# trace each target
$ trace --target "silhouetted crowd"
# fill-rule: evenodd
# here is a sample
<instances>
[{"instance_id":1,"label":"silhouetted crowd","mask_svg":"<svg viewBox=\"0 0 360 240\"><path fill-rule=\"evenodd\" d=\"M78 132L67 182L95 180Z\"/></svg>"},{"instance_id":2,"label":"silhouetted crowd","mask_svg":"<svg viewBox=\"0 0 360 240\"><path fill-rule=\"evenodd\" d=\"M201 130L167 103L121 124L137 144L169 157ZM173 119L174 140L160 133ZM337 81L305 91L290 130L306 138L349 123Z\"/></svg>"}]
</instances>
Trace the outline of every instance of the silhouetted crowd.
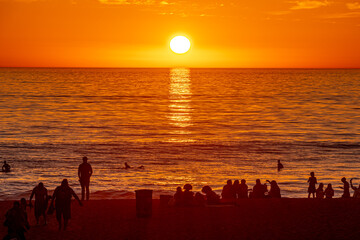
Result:
<instances>
[{"instance_id":1,"label":"silhouetted crowd","mask_svg":"<svg viewBox=\"0 0 360 240\"><path fill-rule=\"evenodd\" d=\"M280 188L275 180L269 181L268 179L267 181L270 185L270 190L268 190L267 184L262 184L260 180L261 179L257 179L255 184L252 189L249 189L244 178L240 182L236 179L233 184L232 180L228 180L226 184L223 188L221 193L221 197L216 193L212 189L210 186L206 186L202 187L201 192L192 192L192 184L185 184L182 189L181 187L177 187L176 192L170 204L176 206L201 206L206 204L210 205L222 203L229 203L233 202L237 199L250 198L281 198Z\"/></svg>"}]
</instances>

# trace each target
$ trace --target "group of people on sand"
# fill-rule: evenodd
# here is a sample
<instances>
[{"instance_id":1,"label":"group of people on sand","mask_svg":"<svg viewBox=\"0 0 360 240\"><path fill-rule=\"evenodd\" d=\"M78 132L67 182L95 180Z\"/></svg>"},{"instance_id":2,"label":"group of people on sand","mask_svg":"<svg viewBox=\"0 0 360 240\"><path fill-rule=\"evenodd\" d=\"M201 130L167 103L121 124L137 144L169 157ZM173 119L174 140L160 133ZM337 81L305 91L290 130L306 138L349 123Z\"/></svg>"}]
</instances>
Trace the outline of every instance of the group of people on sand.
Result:
<instances>
[{"instance_id":1,"label":"group of people on sand","mask_svg":"<svg viewBox=\"0 0 360 240\"><path fill-rule=\"evenodd\" d=\"M174 195L173 199L170 203L170 205L179 206L201 206L205 204L211 205L215 204L224 203L229 203L233 202L237 199L248 198L281 198L280 188L275 180L269 181L268 179L267 181L270 185L270 191L268 191L267 185L261 183L260 179L256 179L256 183L252 189L248 189L245 178L240 181L236 179L233 184L232 180L228 180L226 184L223 188L221 193L221 197L213 191L211 187L207 185L201 188L201 192L192 192L192 184L185 184L182 189L181 187L177 187L176 192Z\"/></svg>"},{"instance_id":2,"label":"group of people on sand","mask_svg":"<svg viewBox=\"0 0 360 240\"><path fill-rule=\"evenodd\" d=\"M311 172L308 181L309 185L308 190L308 198L312 197L310 196L312 195L314 199L315 197L318 199L323 199L324 197L328 199L333 197L334 195L334 191L331 183L328 184L325 190L324 189L324 185L323 183L319 183L318 189L317 187L316 189L317 179L314 172ZM354 198L360 198L360 183L358 187L355 187L352 182L354 178L350 179L350 184L347 181L345 177L344 176L341 180L342 184L343 182L343 187L339 187L344 190L343 191L342 198L350 198L350 186L354 190L353 197Z\"/></svg>"},{"instance_id":3,"label":"group of people on sand","mask_svg":"<svg viewBox=\"0 0 360 240\"><path fill-rule=\"evenodd\" d=\"M56 217L59 225L59 230L63 229L66 230L68 223L68 221L71 217L71 200L73 196L79 203L81 207L83 205L80 199L71 187L70 187L67 179L63 179L60 186L56 187L52 196L48 196L48 192L43 183L41 182L33 189L29 201L29 205L23 197L20 202L15 201L12 208L8 210L5 217L6 217L4 224L8 229L8 233L4 239L25 239L25 231L30 228L27 216L26 206L34 207L34 214L38 225L41 215L44 220L44 225L47 225L46 213L51 215L55 209L56 213ZM89 188L90 178L93 173L92 167L87 161L87 157L83 157L83 163L79 165L78 172L79 181L81 185L82 193L82 202L86 198L86 200L89 200ZM35 201L33 206L32 200L35 195ZM51 198L50 206L48 203ZM61 223L63 218L63 224Z\"/></svg>"}]
</instances>

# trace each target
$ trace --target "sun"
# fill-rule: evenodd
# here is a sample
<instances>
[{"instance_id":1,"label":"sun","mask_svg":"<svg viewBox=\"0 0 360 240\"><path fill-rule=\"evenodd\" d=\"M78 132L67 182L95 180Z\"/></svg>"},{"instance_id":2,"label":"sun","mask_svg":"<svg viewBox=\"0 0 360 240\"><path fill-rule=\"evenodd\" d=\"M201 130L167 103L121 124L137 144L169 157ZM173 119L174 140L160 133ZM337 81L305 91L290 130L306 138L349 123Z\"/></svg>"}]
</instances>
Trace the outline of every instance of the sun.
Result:
<instances>
[{"instance_id":1,"label":"sun","mask_svg":"<svg viewBox=\"0 0 360 240\"><path fill-rule=\"evenodd\" d=\"M190 48L190 43L189 39L183 36L175 36L170 42L170 47L173 52L180 54L186 53Z\"/></svg>"}]
</instances>

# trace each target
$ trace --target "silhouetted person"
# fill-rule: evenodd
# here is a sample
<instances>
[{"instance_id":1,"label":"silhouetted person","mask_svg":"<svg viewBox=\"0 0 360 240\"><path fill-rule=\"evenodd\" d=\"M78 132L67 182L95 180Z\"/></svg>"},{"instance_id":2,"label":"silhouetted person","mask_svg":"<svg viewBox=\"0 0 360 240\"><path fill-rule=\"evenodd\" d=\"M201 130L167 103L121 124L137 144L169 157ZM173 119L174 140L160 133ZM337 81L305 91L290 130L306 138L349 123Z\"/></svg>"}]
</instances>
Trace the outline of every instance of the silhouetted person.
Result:
<instances>
[{"instance_id":1,"label":"silhouetted person","mask_svg":"<svg viewBox=\"0 0 360 240\"><path fill-rule=\"evenodd\" d=\"M83 163L79 165L78 172L79 179L81 186L82 200L84 200L85 194L85 189L86 191L86 200L89 200L89 188L90 178L93 172L91 165L87 162L88 160L88 158L87 157L83 157Z\"/></svg>"},{"instance_id":2,"label":"silhouetted person","mask_svg":"<svg viewBox=\"0 0 360 240\"><path fill-rule=\"evenodd\" d=\"M248 186L246 185L246 181L247 180L243 179L242 178L241 183L239 186L238 198L248 198Z\"/></svg>"},{"instance_id":3,"label":"silhouetted person","mask_svg":"<svg viewBox=\"0 0 360 240\"><path fill-rule=\"evenodd\" d=\"M181 187L177 187L176 192L174 195L175 205L175 206L179 206L183 205L183 192Z\"/></svg>"},{"instance_id":4,"label":"silhouetted person","mask_svg":"<svg viewBox=\"0 0 360 240\"><path fill-rule=\"evenodd\" d=\"M221 194L222 198L223 199L227 200L234 199L236 198L236 194L234 190L233 183L232 185L232 180L228 180L226 185L224 186Z\"/></svg>"},{"instance_id":5,"label":"silhouetted person","mask_svg":"<svg viewBox=\"0 0 360 240\"><path fill-rule=\"evenodd\" d=\"M233 184L233 189L235 198L239 198L238 197L240 189L240 184L239 180L235 180Z\"/></svg>"},{"instance_id":6,"label":"silhouetted person","mask_svg":"<svg viewBox=\"0 0 360 240\"><path fill-rule=\"evenodd\" d=\"M340 180L343 182L344 186L345 187L339 187L344 190L342 197L343 198L350 198L350 192L349 190L350 186L348 182L347 182L345 177L344 177Z\"/></svg>"},{"instance_id":7,"label":"silhouetted person","mask_svg":"<svg viewBox=\"0 0 360 240\"><path fill-rule=\"evenodd\" d=\"M123 168L127 169L131 168L130 165L129 166L127 162L126 161L124 165L126 166Z\"/></svg>"},{"instance_id":8,"label":"silhouetted person","mask_svg":"<svg viewBox=\"0 0 360 240\"><path fill-rule=\"evenodd\" d=\"M46 211L48 203L48 195L47 190L44 186L42 182L40 182L32 191L29 202L30 207L32 207L32 203L31 202L34 195L35 195L35 201L34 206L35 204L34 213L35 217L38 225L40 216L43 216L45 225L47 224L46 217Z\"/></svg>"},{"instance_id":9,"label":"silhouetted person","mask_svg":"<svg viewBox=\"0 0 360 240\"><path fill-rule=\"evenodd\" d=\"M283 164L279 161L281 160L278 160L278 164L277 168L278 166L278 171L279 171L284 168Z\"/></svg>"},{"instance_id":10,"label":"silhouetted person","mask_svg":"<svg viewBox=\"0 0 360 240\"><path fill-rule=\"evenodd\" d=\"M317 180L313 171L312 173L311 171L310 175L311 175L308 180L307 182L309 183L308 192L308 198L310 198L311 193L313 196L313 198L315 198L316 188Z\"/></svg>"},{"instance_id":11,"label":"silhouetted person","mask_svg":"<svg viewBox=\"0 0 360 240\"><path fill-rule=\"evenodd\" d=\"M206 201L206 197L199 192L198 191L195 195L194 200L195 206L204 206Z\"/></svg>"},{"instance_id":12,"label":"silhouetted person","mask_svg":"<svg viewBox=\"0 0 360 240\"><path fill-rule=\"evenodd\" d=\"M56 217L59 224L59 230L61 230L62 223L61 222L61 218L65 219L64 220L64 229L65 231L68 223L68 221L71 217L71 201L72 195L79 203L81 207L83 205L82 204L80 200L76 194L73 190L68 184L68 183L67 179L64 179L61 184L61 186L58 186L55 190L52 197L51 206L53 203L55 199L55 201Z\"/></svg>"},{"instance_id":13,"label":"silhouetted person","mask_svg":"<svg viewBox=\"0 0 360 240\"><path fill-rule=\"evenodd\" d=\"M324 192L325 196L327 199L331 199L334 195L334 191L331 184L329 183L327 187Z\"/></svg>"},{"instance_id":14,"label":"silhouetted person","mask_svg":"<svg viewBox=\"0 0 360 240\"><path fill-rule=\"evenodd\" d=\"M28 230L30 227L28 220L27 209L26 211L27 207L27 203L25 198L21 198L20 201L20 208L22 211L23 216L25 225L25 226Z\"/></svg>"},{"instance_id":15,"label":"silhouetted person","mask_svg":"<svg viewBox=\"0 0 360 240\"><path fill-rule=\"evenodd\" d=\"M271 186L269 193L268 197L269 196L271 198L281 198L281 194L280 189L276 181L274 180L271 181L271 182L268 180L266 181L270 183L270 188Z\"/></svg>"},{"instance_id":16,"label":"silhouetted person","mask_svg":"<svg viewBox=\"0 0 360 240\"><path fill-rule=\"evenodd\" d=\"M254 187L253 188L252 197L255 198L264 198L265 196L265 192L267 192L266 185L261 184L261 183L260 179L256 179L256 183Z\"/></svg>"},{"instance_id":17,"label":"silhouetted person","mask_svg":"<svg viewBox=\"0 0 360 240\"><path fill-rule=\"evenodd\" d=\"M6 161L4 161L4 163L2 167L2 171L5 172L10 172L11 168L9 164L8 165Z\"/></svg>"},{"instance_id":18,"label":"silhouetted person","mask_svg":"<svg viewBox=\"0 0 360 240\"><path fill-rule=\"evenodd\" d=\"M352 180L354 179L350 179L351 188L354 190L353 198L360 198L360 185L359 183L359 187L355 187L352 183Z\"/></svg>"},{"instance_id":19,"label":"silhouetted person","mask_svg":"<svg viewBox=\"0 0 360 240\"><path fill-rule=\"evenodd\" d=\"M26 240L25 235L26 229L30 229L27 221L18 201L15 201L12 208L6 212L4 226L8 227L8 233L4 238L4 240L9 240L13 239Z\"/></svg>"},{"instance_id":20,"label":"silhouetted person","mask_svg":"<svg viewBox=\"0 0 360 240\"><path fill-rule=\"evenodd\" d=\"M316 198L319 199L323 199L324 197L324 192L323 185L324 187L323 183L320 183L316 191Z\"/></svg>"},{"instance_id":21,"label":"silhouetted person","mask_svg":"<svg viewBox=\"0 0 360 240\"><path fill-rule=\"evenodd\" d=\"M206 203L210 205L217 204L219 203L220 197L220 196L213 191L210 186L205 186L202 188L202 192L206 195Z\"/></svg>"},{"instance_id":22,"label":"silhouetted person","mask_svg":"<svg viewBox=\"0 0 360 240\"><path fill-rule=\"evenodd\" d=\"M194 201L194 193L190 190L192 190L192 185L188 184L185 184L183 188L184 188L183 197L183 202L185 206L189 206L193 205Z\"/></svg>"}]
</instances>

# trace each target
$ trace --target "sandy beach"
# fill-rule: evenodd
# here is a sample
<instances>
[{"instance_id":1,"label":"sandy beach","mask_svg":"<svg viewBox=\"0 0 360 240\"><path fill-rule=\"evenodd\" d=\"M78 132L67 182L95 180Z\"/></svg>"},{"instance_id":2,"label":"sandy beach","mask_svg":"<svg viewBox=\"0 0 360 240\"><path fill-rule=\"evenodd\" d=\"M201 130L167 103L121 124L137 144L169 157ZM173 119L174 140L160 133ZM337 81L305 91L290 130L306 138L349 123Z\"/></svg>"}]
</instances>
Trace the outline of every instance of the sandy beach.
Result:
<instances>
[{"instance_id":1,"label":"sandy beach","mask_svg":"<svg viewBox=\"0 0 360 240\"><path fill-rule=\"evenodd\" d=\"M151 218L136 218L136 200L92 200L85 202L83 207L79 206L77 202L72 203L72 216L67 231L58 231L55 215L49 216L48 226L37 225L32 211L28 210L29 219L31 227L26 235L27 239L356 239L360 234L359 222L360 210L360 201L353 199L333 199L329 200L305 199L248 199L238 201L236 206L227 205L200 207L162 207L159 200L153 200L153 213ZM12 201L2 201L0 205L0 222L4 223L4 214L12 205ZM6 234L6 228L1 224L0 231L1 238Z\"/></svg>"}]
</instances>

